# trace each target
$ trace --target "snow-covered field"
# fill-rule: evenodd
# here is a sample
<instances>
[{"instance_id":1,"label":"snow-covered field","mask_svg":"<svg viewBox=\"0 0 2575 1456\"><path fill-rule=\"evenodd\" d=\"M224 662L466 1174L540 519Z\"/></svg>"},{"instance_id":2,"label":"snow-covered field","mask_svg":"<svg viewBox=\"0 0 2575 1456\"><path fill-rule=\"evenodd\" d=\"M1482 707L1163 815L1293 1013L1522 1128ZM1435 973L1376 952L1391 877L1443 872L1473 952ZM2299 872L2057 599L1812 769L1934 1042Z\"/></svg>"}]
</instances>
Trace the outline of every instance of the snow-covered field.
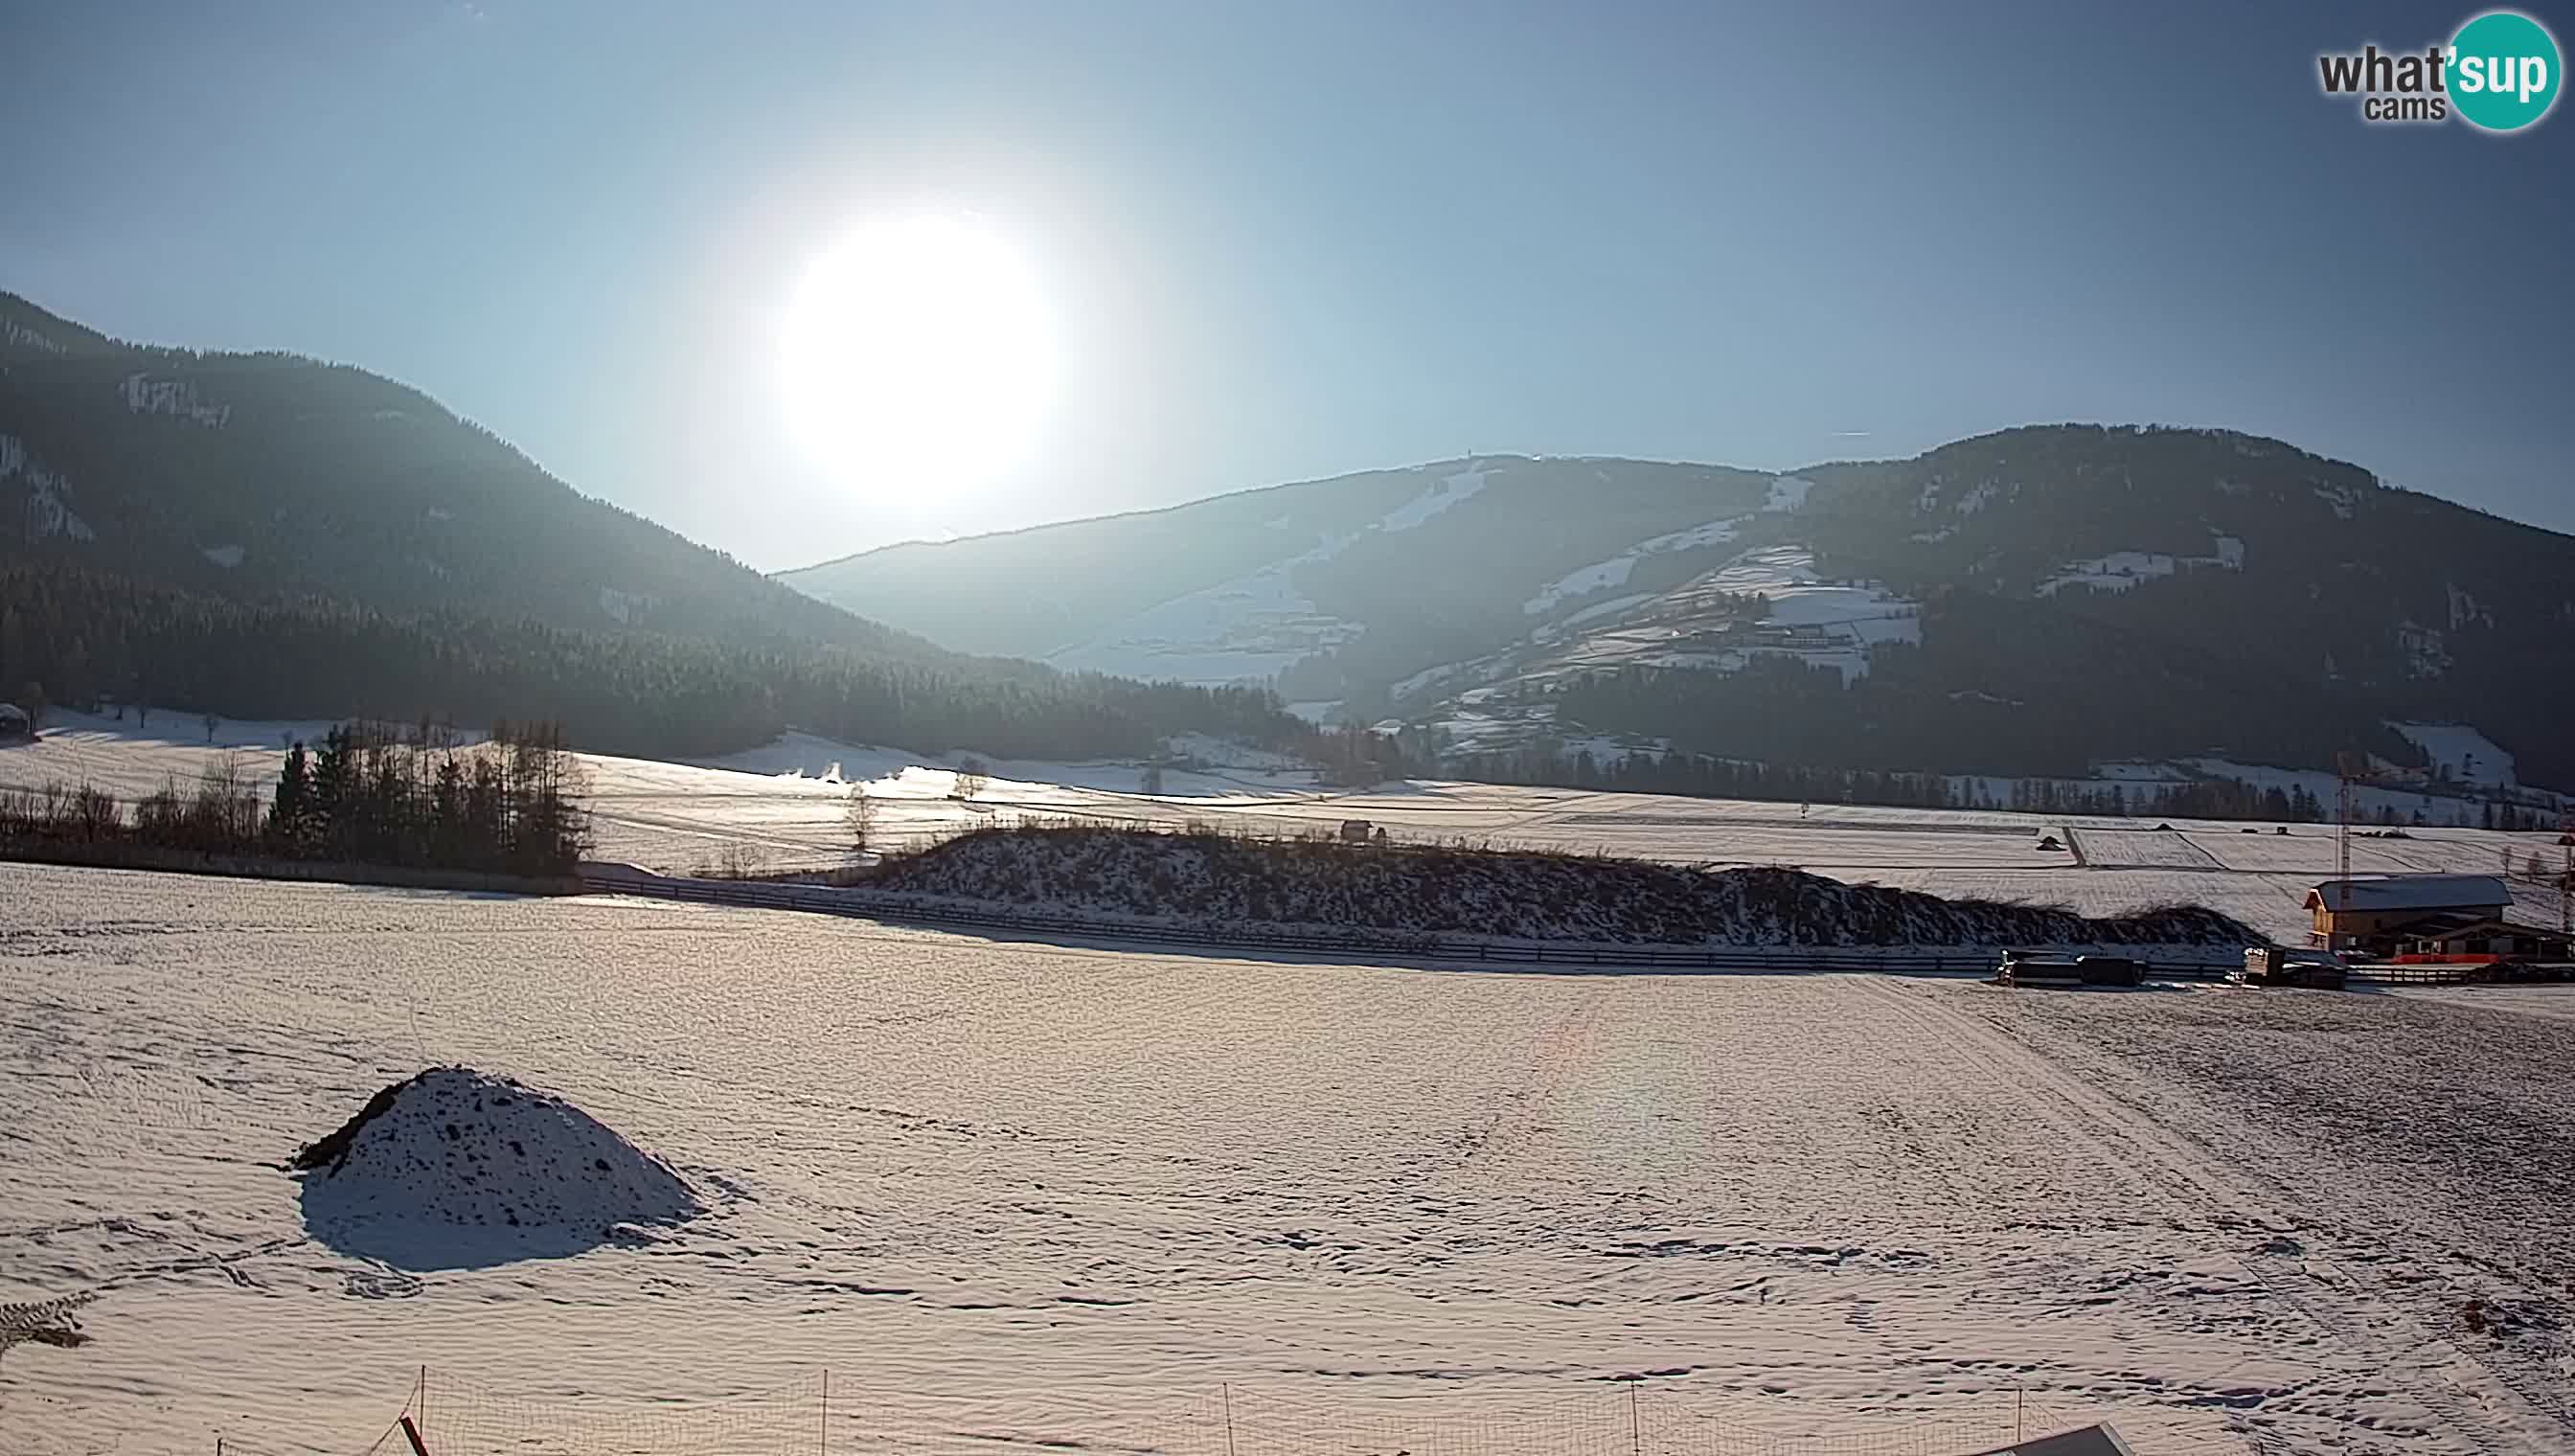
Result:
<instances>
[{"instance_id":1,"label":"snow-covered field","mask_svg":"<svg viewBox=\"0 0 2575 1456\"><path fill-rule=\"evenodd\" d=\"M0 865L0 1304L95 1290L80 1348L18 1347L0 1357L0 1447L15 1453L352 1452L383 1430L426 1363L431 1450L768 1454L821 1447L817 1372L831 1369L830 1450L1227 1452L1254 1452L1969 1451L2006 1435L2015 1390L2034 1413L2113 1418L2139 1451L2546 1452L2568 1448L2575 1124L2566 1117L2575 997L2530 987L2494 999L2165 989L2116 996L2002 991L1965 981L1813 976L1523 975L1130 953L616 899L524 900ZM310 1235L284 1160L401 1076L459 1060L557 1093L686 1176L708 1210L660 1236L526 1260L494 1242L463 1267L397 1268ZM1643 1371L1636 1426L1611 1376ZM1766 1446L1763 1436L1850 1435L1837 1446Z\"/></svg>"},{"instance_id":2,"label":"snow-covered field","mask_svg":"<svg viewBox=\"0 0 2575 1456\"><path fill-rule=\"evenodd\" d=\"M2394 723L2389 726L2429 754L2436 769L2463 783L2510 786L2516 782L2515 757L2470 726L2451 724Z\"/></svg>"},{"instance_id":3,"label":"snow-covered field","mask_svg":"<svg viewBox=\"0 0 2575 1456\"><path fill-rule=\"evenodd\" d=\"M677 873L735 863L754 868L822 867L842 861L848 838L844 808L851 784L863 783L878 805L877 844L897 846L1023 815L1165 825L1203 819L1258 832L1298 832L1363 817L1402 837L1470 839L1712 866L1786 864L1844 880L2066 905L2095 916L2179 902L2202 903L2279 937L2304 935L2306 888L2336 871L2332 826L2175 820L2169 832L2141 819L1691 798L1429 780L1352 794L1319 789L1310 775L1244 749L1233 766L1166 772L1161 794L1145 795L1138 764L990 761L990 780L970 800L952 798L960 755L860 747L796 732L764 748L693 764L584 754L600 857ZM270 778L289 736L317 737L327 724L219 723L210 744L198 721L157 714L148 732L131 724L63 716L40 742L0 749L0 786L89 781L131 798L233 761L252 779ZM2504 851L2561 862L2555 834L2418 826L2404 839L2356 838L2352 865L2358 872L2499 872ZM2519 918L2554 926L2561 910L2554 889L2516 880ZM2047 833L2070 847L2038 848Z\"/></svg>"}]
</instances>

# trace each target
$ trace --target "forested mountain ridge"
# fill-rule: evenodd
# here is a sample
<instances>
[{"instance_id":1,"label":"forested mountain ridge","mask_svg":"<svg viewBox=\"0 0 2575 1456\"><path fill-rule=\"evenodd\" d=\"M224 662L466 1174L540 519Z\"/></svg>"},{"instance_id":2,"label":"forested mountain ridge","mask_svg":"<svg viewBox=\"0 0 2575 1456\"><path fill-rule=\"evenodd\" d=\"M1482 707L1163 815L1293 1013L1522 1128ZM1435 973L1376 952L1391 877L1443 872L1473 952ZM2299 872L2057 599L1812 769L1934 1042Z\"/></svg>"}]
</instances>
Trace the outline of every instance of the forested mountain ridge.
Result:
<instances>
[{"instance_id":1,"label":"forested mountain ridge","mask_svg":"<svg viewBox=\"0 0 2575 1456\"><path fill-rule=\"evenodd\" d=\"M505 442L414 390L358 369L281 354L213 354L127 345L0 293L0 695L78 704L108 695L233 717L561 720L581 746L645 753L716 753L765 741L790 724L859 741L1040 756L1151 752L1161 734L1197 730L1275 741L1294 729L1265 692L1158 689L1006 659L966 657L822 603L553 478Z\"/></svg>"},{"instance_id":2,"label":"forested mountain ridge","mask_svg":"<svg viewBox=\"0 0 2575 1456\"><path fill-rule=\"evenodd\" d=\"M1783 475L1605 459L1475 459L1221 497L1170 510L869 554L785 575L784 581L937 638L970 621L975 646L1148 677L1273 684L1311 713L1371 721L1398 716L1458 755L1657 751L1848 769L2075 776L2106 760L2212 758L2328 769L2346 749L2435 770L2420 723L2473 725L2504 750L2447 765L2464 777L2500 779L2509 753L2526 781L2574 785L2575 539L2385 485L2361 468L2232 431L2066 425L2005 430L1897 461L1827 463ZM976 589L994 569L1020 558L1053 561L1053 610L1033 611Z\"/></svg>"},{"instance_id":3,"label":"forested mountain ridge","mask_svg":"<svg viewBox=\"0 0 2575 1456\"><path fill-rule=\"evenodd\" d=\"M733 641L808 641L927 660L949 656L922 640L815 604L721 554L563 484L502 440L415 390L355 368L283 354L213 354L121 344L0 293L0 481L23 486L28 504L22 530L0 530L0 549L222 595L317 594L398 612L458 609L576 629L632 628Z\"/></svg>"},{"instance_id":4,"label":"forested mountain ridge","mask_svg":"<svg viewBox=\"0 0 2575 1456\"><path fill-rule=\"evenodd\" d=\"M2115 748L2111 756L2221 749L2294 766L2331 766L2332 745L2370 749L2397 763L2426 761L2395 734L2369 732L2379 723L2469 723L2518 757L2525 781L2575 787L2575 537L2498 518L2427 494L2387 486L2365 470L2270 440L2222 431L2065 426L2016 429L1957 443L1908 461L1811 467L1800 474L1816 482L1801 529L1825 572L1878 579L1974 625L1948 643L1927 628L1913 672L1952 690L1983 691L2149 721L2171 709L2154 741ZM2098 743L2119 736L2106 727L2083 736Z\"/></svg>"}]
</instances>

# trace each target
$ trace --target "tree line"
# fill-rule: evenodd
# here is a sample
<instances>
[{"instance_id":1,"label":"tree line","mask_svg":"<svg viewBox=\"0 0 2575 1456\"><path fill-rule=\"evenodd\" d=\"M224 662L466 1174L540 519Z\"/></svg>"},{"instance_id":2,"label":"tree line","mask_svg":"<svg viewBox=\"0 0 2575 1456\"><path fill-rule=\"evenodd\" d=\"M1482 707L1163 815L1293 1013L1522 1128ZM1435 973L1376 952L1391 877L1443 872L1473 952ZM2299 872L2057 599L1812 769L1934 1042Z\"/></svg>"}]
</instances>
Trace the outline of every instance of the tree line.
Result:
<instances>
[{"instance_id":1,"label":"tree line","mask_svg":"<svg viewBox=\"0 0 2575 1456\"><path fill-rule=\"evenodd\" d=\"M2223 775L2180 781L2128 782L2067 781L2049 778L2008 778L1997 793L1979 776L1766 763L1681 752L1595 755L1585 748L1568 752L1559 740L1451 757L1443 769L1467 780L1771 801L1838 802L1918 808L1995 809L2051 814L2308 822L2329 821L2335 808L2302 785L2283 786ZM2488 798L2479 805L2479 825L2489 829L2550 828L2555 819L2544 809ZM2368 821L2389 825L2426 823L2420 808L2402 812L2384 802L2362 816Z\"/></svg>"},{"instance_id":2,"label":"tree line","mask_svg":"<svg viewBox=\"0 0 2575 1456\"><path fill-rule=\"evenodd\" d=\"M581 773L558 725L497 725L488 740L470 744L435 724L403 728L357 722L334 728L314 746L297 741L287 749L266 802L239 754L220 761L187 791L172 781L129 807L91 786L0 790L0 841L11 837L145 845L210 853L550 876L572 873L590 842L588 815L580 803Z\"/></svg>"},{"instance_id":3,"label":"tree line","mask_svg":"<svg viewBox=\"0 0 2575 1456\"><path fill-rule=\"evenodd\" d=\"M402 617L324 598L275 598L252 602L201 595L50 562L0 563L0 687L56 705L85 707L104 699L247 719L336 719L355 713L376 721L542 721L560 725L567 741L590 750L646 756L709 756L762 744L792 726L852 742L939 750L967 747L1006 757L1145 756L1167 735L1191 731L1283 746L1305 729L1265 690L1138 683L1011 664L1008 672L884 658L814 643L727 644L644 633L598 633L447 611Z\"/></svg>"}]
</instances>

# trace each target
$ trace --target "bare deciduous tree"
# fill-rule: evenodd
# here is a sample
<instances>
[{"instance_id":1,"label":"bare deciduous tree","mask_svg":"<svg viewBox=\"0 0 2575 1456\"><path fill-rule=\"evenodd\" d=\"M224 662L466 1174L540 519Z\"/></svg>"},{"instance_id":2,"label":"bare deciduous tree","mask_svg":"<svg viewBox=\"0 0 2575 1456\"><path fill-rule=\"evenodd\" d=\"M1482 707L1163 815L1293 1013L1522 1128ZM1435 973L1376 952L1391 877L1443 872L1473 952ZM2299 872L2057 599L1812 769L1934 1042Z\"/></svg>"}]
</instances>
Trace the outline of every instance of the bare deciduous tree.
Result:
<instances>
[{"instance_id":1,"label":"bare deciduous tree","mask_svg":"<svg viewBox=\"0 0 2575 1456\"><path fill-rule=\"evenodd\" d=\"M850 785L845 801L844 818L848 833L850 851L855 855L869 852L879 814L879 806L863 785Z\"/></svg>"}]
</instances>

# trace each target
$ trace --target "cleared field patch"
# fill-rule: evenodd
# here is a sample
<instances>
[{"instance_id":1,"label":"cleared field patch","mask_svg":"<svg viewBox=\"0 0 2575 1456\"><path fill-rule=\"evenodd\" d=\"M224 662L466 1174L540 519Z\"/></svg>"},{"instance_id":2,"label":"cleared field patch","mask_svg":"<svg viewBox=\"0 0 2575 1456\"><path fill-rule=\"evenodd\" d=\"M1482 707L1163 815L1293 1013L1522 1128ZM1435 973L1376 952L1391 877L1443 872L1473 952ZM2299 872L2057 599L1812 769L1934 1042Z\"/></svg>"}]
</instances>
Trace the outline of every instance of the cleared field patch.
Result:
<instances>
[{"instance_id":1,"label":"cleared field patch","mask_svg":"<svg viewBox=\"0 0 2575 1456\"><path fill-rule=\"evenodd\" d=\"M1660 823L1614 814L1579 815L1543 826L1544 837L1576 837L1616 854L1719 865L1787 864L1848 878L1839 872L1908 868L2046 869L2070 862L2065 850L2037 850L2036 836L2016 830L1975 827L1947 829L1934 825L1889 828L1719 819Z\"/></svg>"},{"instance_id":2,"label":"cleared field patch","mask_svg":"<svg viewBox=\"0 0 2575 1456\"><path fill-rule=\"evenodd\" d=\"M2148 828L2105 828L2094 826L2074 831L2088 866L2096 868L2158 868L2207 869L2220 867L2217 860L2178 830L2156 830Z\"/></svg>"},{"instance_id":3,"label":"cleared field patch","mask_svg":"<svg viewBox=\"0 0 2575 1456\"><path fill-rule=\"evenodd\" d=\"M2240 832L2240 826L2194 827L2183 834L2208 860L2227 869L2299 875L2322 878L2336 873L2334 828L2330 825L2300 824L2287 835L2276 834L2268 825L2253 833ZM2366 855L2355 853L2355 869Z\"/></svg>"}]
</instances>

